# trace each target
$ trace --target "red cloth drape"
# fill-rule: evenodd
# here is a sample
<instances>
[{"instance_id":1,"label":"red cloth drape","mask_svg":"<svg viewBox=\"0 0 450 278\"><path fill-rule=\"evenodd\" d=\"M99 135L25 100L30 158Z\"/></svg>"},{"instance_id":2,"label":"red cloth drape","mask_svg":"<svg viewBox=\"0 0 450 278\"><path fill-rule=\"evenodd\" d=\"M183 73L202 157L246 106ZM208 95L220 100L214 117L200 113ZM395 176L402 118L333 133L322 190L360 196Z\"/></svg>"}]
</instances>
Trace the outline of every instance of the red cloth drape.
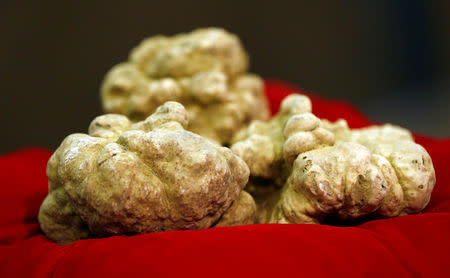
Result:
<instances>
[{"instance_id":1,"label":"red cloth drape","mask_svg":"<svg viewBox=\"0 0 450 278\"><path fill-rule=\"evenodd\" d=\"M29 148L0 156L0 277L214 277L288 277L292 276L403 277L450 277L450 139L439 140L415 135L416 141L424 146L431 156L436 170L437 182L429 205L422 214L372 221L353 227L336 227L324 225L283 225L271 224L216 228L197 231L180 231L145 234L139 236L84 240L63 247L51 242L40 232L36 217L40 205L47 192L46 164L51 152L37 148ZM352 128L370 125L370 121L353 107L346 103L322 99L307 93L311 97L314 112L317 116L331 120L346 118ZM272 111L276 112L282 99L289 93L301 91L284 83L272 80L266 82L266 90Z\"/></svg>"}]
</instances>

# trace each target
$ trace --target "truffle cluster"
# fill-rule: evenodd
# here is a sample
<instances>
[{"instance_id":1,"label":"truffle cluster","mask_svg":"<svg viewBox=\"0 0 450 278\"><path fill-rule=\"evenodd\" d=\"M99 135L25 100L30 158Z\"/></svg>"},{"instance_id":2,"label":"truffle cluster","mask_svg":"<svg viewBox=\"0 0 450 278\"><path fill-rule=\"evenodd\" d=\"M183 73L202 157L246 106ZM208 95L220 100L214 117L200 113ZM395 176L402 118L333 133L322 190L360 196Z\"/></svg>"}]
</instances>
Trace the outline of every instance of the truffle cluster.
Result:
<instances>
[{"instance_id":1,"label":"truffle cluster","mask_svg":"<svg viewBox=\"0 0 450 278\"><path fill-rule=\"evenodd\" d=\"M42 229L50 239L63 244L90 237L102 237L114 235L128 235L149 232L208 228L214 226L249 224L254 222L256 211L255 203L250 195L242 190L248 181L249 170L245 162L225 147L220 146L198 135L184 129L188 124L186 111L181 104L174 102L166 102L144 121L133 124L126 116L114 114L100 116L93 120L89 127L89 134L73 134L67 137L49 160L47 168L47 175L49 179L49 192L40 209L39 220Z\"/></svg>"},{"instance_id":2,"label":"truffle cluster","mask_svg":"<svg viewBox=\"0 0 450 278\"><path fill-rule=\"evenodd\" d=\"M211 139L221 144L228 144L235 132L249 124L253 119L266 120L269 115L266 101L263 90L263 80L256 75L246 73L248 68L248 57L238 37L218 28L197 29L190 33L176 35L172 37L157 36L146 39L131 51L128 61L115 66L109 71L104 80L101 89L101 96L104 110L108 113L124 114L134 121L142 120L155 111L157 107L167 101L177 101L184 105L188 113L189 121L188 130Z\"/></svg>"},{"instance_id":3,"label":"truffle cluster","mask_svg":"<svg viewBox=\"0 0 450 278\"><path fill-rule=\"evenodd\" d=\"M238 38L222 29L208 28L170 37L158 36L146 39L132 51L128 61L112 68L103 81L101 94L104 110L109 113L95 118L90 125L88 134L72 134L65 138L48 162L49 193L40 208L39 219L41 229L52 240L64 245L80 239L163 231L203 229L212 227L264 223L321 223L328 217L340 220L353 220L363 216L390 217L420 212L428 203L435 183L435 174L431 158L423 147L415 143L409 131L389 124L360 129L350 129L344 119L333 123L320 119L313 114L310 98L294 93L283 100L279 113L270 120L261 77L247 73L248 58ZM222 144L232 144L229 149Z\"/></svg>"},{"instance_id":4,"label":"truffle cluster","mask_svg":"<svg viewBox=\"0 0 450 278\"><path fill-rule=\"evenodd\" d=\"M259 223L320 223L327 217L350 220L370 214L381 217L390 217L420 212L428 204L435 181L435 174L431 159L425 149L414 142L410 132L402 128L390 125L378 126L361 129L349 129L344 119L333 123L321 120L310 113L311 105L307 96L291 95L282 102L280 113L267 123L255 122L237 135L231 147L233 151L244 159L250 168L251 175L250 190L254 193L259 205L258 219ZM280 190L272 189L276 185L283 186Z\"/></svg>"}]
</instances>

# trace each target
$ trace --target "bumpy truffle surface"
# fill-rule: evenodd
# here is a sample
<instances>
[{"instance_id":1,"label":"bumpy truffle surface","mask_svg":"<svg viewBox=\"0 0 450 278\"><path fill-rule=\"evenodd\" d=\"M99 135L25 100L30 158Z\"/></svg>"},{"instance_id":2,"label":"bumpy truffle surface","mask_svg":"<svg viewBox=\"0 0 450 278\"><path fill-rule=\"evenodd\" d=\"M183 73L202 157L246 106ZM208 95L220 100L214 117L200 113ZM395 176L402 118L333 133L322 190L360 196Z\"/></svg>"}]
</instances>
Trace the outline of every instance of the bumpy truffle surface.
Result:
<instances>
[{"instance_id":1,"label":"bumpy truffle surface","mask_svg":"<svg viewBox=\"0 0 450 278\"><path fill-rule=\"evenodd\" d=\"M233 139L233 144L230 148L246 162L250 169L251 176L256 178L271 179L281 186L284 182L297 155L306 151L328 145L334 144L334 134L326 129L322 128L320 119L315 116L311 113L311 102L306 96L293 94L282 101L280 112L268 122L258 121L253 121L247 128L240 131Z\"/></svg>"},{"instance_id":2,"label":"bumpy truffle surface","mask_svg":"<svg viewBox=\"0 0 450 278\"><path fill-rule=\"evenodd\" d=\"M333 123L318 119L310 113L310 101L304 96L292 95L283 101L279 114L269 123L255 122L236 136L232 150L248 163L251 174L250 192L254 194L258 204L258 222L263 223L320 223L328 216L339 219L352 220L369 214L379 217L390 217L420 212L428 204L435 181L435 174L431 158L423 147L415 143L409 131L389 124L360 129L349 129L344 119ZM263 182L270 185L270 180L283 186L279 191L259 185L261 178L270 179ZM301 111L292 115L285 111ZM290 145L290 140L296 140Z\"/></svg>"},{"instance_id":3,"label":"bumpy truffle surface","mask_svg":"<svg viewBox=\"0 0 450 278\"><path fill-rule=\"evenodd\" d=\"M208 228L217 225L236 225L253 223L256 209L252 197L242 191L248 180L249 170L244 162L230 150L200 136L184 129L188 122L188 116L183 106L175 102L166 102L144 121L133 123L122 115L109 114L97 117L90 125L88 134L73 134L67 137L49 160L47 170L49 181L49 192L40 209L39 220L42 230L51 240L64 244L88 237L102 237L114 235L130 235L149 232Z\"/></svg>"},{"instance_id":4,"label":"bumpy truffle surface","mask_svg":"<svg viewBox=\"0 0 450 278\"><path fill-rule=\"evenodd\" d=\"M128 61L112 68L105 77L101 90L101 96L104 110L108 113L124 114L134 121L142 120L155 111L158 106L167 101L176 101L182 103L188 112L189 122L187 129L221 143L229 143L234 134L253 120L267 120L269 113L263 90L263 82L261 78L253 74L246 73L248 66L248 57L240 42L239 38L219 28L199 29L187 34L182 34L171 37L159 36L148 38L132 50Z\"/></svg>"},{"instance_id":5,"label":"bumpy truffle surface","mask_svg":"<svg viewBox=\"0 0 450 278\"><path fill-rule=\"evenodd\" d=\"M400 205L386 211L382 208L381 213L386 216L392 216L400 214L407 214L420 212L428 203L435 184L435 173L431 158L425 149L414 141L411 133L406 129L394 125L388 124L358 129L349 129L345 120L340 120L335 123L327 126L341 126L334 131L337 141L358 143L369 149L374 155L384 157L393 168L388 171L395 174L397 178L397 182L400 186L403 193L403 203ZM386 171L385 176L391 176ZM386 168L379 166L380 170ZM325 121L324 127L327 128Z\"/></svg>"}]
</instances>

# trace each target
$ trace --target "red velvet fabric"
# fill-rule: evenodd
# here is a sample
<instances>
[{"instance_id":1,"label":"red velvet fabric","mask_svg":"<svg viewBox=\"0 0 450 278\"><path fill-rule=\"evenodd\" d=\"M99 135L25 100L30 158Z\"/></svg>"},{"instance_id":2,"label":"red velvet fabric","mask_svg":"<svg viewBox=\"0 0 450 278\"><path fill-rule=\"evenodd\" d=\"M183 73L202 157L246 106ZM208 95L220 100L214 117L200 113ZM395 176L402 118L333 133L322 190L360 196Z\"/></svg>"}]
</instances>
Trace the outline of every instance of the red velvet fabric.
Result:
<instances>
[{"instance_id":1,"label":"red velvet fabric","mask_svg":"<svg viewBox=\"0 0 450 278\"><path fill-rule=\"evenodd\" d=\"M63 247L51 242L40 232L36 217L40 205L47 192L46 163L52 153L38 148L31 148L0 156L0 277L211 277L282 277L301 276L394 277L450 277L450 139L438 140L423 136L416 136L416 141L423 145L431 155L436 170L437 182L429 205L422 214L382 220L373 220L354 227L336 227L324 225L283 225L271 224L216 228L197 231L180 231L145 234L139 236L84 240ZM335 120L342 117L347 119L351 127L362 127L372 123L352 106L342 102L325 100L307 93L311 97L315 114L320 117ZM301 91L284 83L272 80L266 82L266 90L273 112L277 111L280 102L287 94Z\"/></svg>"}]
</instances>

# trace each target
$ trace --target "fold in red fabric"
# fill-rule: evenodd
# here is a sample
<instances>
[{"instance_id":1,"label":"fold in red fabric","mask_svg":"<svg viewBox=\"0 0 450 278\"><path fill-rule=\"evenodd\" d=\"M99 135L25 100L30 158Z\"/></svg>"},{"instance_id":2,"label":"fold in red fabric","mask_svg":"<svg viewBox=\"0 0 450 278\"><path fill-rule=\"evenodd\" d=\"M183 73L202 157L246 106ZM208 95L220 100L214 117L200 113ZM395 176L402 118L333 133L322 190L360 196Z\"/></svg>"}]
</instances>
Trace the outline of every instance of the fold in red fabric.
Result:
<instances>
[{"instance_id":1,"label":"fold in red fabric","mask_svg":"<svg viewBox=\"0 0 450 278\"><path fill-rule=\"evenodd\" d=\"M354 277L450 277L450 139L439 140L423 136L415 136L416 141L424 146L431 156L436 170L437 182L429 205L422 214L379 220L374 220L352 227L337 227L325 225L288 225L270 224L215 228L195 231L179 231L144 234L137 236L82 240L63 247L48 240L39 229L37 218L39 207L47 192L46 164L52 152L37 148L29 148L0 156L0 277L241 277L339 276ZM281 100L287 95L294 92L306 93L312 100L314 114L333 121L339 118L345 118L351 127L362 127L372 124L369 120L349 104L320 98L275 80L268 80L266 84L266 91L273 114L277 111Z\"/></svg>"}]
</instances>

